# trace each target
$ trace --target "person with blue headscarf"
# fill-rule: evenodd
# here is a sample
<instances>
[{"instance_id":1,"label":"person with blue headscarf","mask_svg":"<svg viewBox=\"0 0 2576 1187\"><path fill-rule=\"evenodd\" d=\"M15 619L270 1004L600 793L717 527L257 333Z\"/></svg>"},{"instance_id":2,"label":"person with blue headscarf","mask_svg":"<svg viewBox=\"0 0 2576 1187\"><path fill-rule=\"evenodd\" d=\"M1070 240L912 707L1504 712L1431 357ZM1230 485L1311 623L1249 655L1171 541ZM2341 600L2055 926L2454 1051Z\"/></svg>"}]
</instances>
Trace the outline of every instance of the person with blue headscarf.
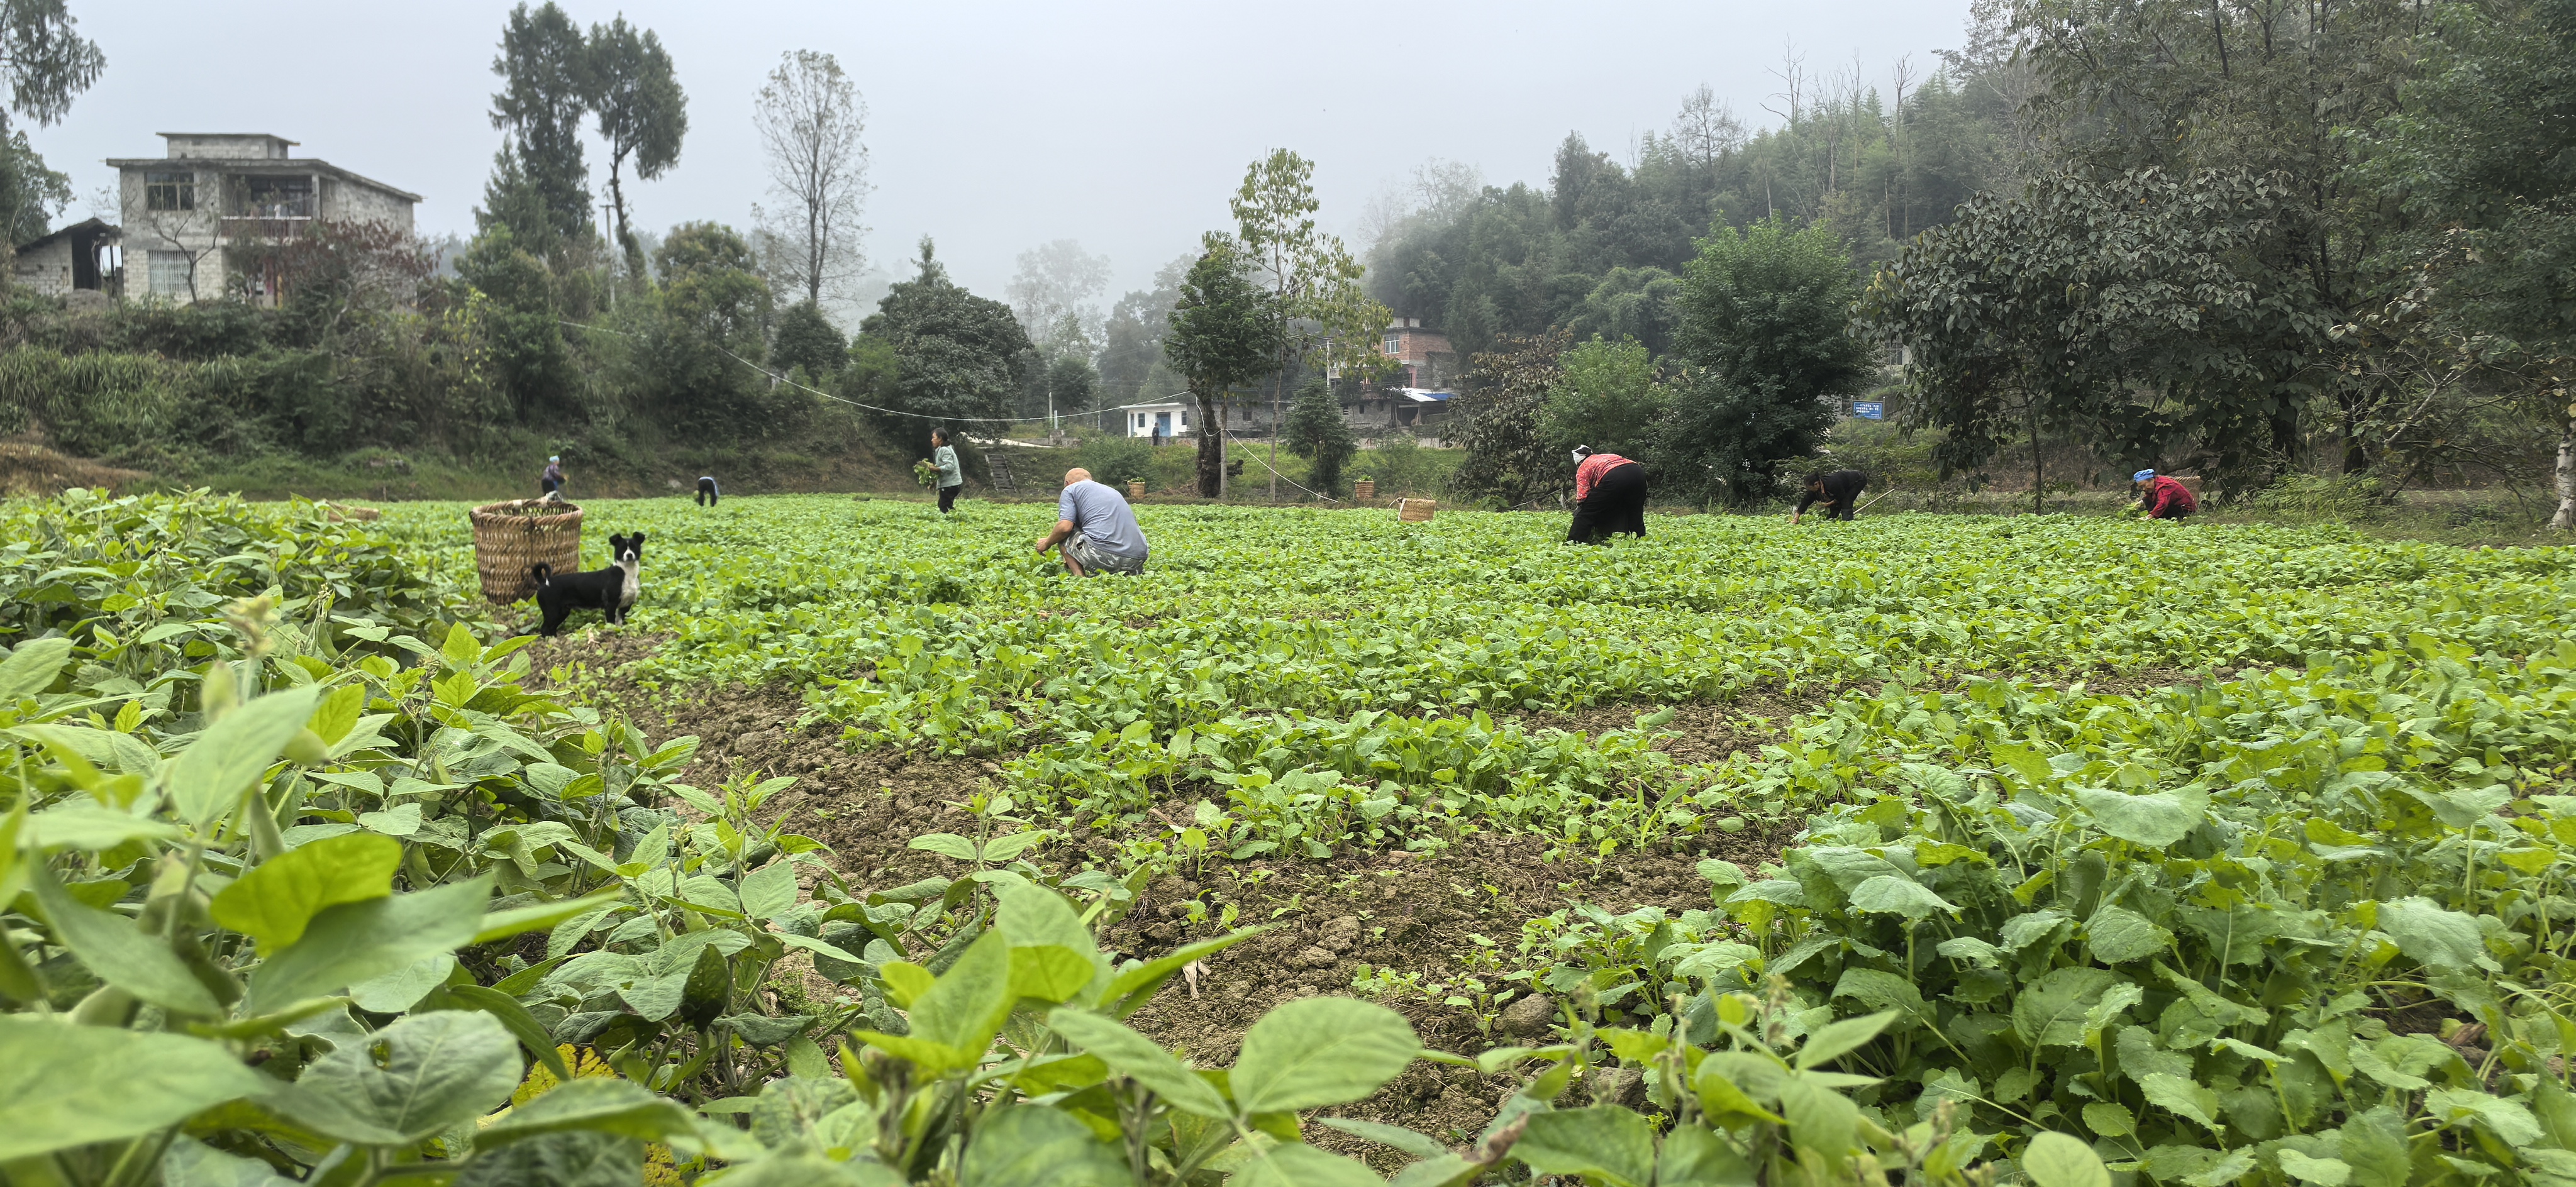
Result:
<instances>
[{"instance_id":1,"label":"person with blue headscarf","mask_svg":"<svg viewBox=\"0 0 2576 1187\"><path fill-rule=\"evenodd\" d=\"M2172 477L2159 475L2154 469L2142 469L2133 476L2133 491L2136 496L2135 504L2146 518L2180 520L2197 512L2197 499L2184 483Z\"/></svg>"}]
</instances>

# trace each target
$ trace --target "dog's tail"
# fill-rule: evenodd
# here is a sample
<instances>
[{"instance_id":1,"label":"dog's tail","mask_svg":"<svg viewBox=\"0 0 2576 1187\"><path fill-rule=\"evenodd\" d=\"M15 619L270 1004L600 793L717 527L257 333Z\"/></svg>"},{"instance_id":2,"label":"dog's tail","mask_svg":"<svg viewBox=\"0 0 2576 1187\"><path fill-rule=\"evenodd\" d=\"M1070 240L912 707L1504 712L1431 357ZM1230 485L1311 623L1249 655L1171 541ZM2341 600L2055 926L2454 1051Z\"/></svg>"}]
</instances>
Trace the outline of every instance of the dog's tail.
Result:
<instances>
[{"instance_id":1,"label":"dog's tail","mask_svg":"<svg viewBox=\"0 0 2576 1187\"><path fill-rule=\"evenodd\" d=\"M549 564L539 563L532 566L532 573L536 584L542 586L549 583L551 568Z\"/></svg>"}]
</instances>

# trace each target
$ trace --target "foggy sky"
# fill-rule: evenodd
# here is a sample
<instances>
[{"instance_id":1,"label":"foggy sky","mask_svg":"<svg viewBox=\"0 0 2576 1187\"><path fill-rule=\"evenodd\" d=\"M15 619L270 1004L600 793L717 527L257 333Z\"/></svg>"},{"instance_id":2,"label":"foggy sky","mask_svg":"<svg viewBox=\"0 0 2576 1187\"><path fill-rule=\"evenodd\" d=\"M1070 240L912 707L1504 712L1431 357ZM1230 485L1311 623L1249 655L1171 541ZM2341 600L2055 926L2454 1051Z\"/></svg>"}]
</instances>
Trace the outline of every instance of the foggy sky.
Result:
<instances>
[{"instance_id":1,"label":"foggy sky","mask_svg":"<svg viewBox=\"0 0 2576 1187\"><path fill-rule=\"evenodd\" d=\"M1572 129L1623 161L1637 132L1663 129L1687 92L1705 81L1752 127L1765 126L1785 41L1817 72L1858 67L1882 88L1898 55L1912 54L1918 76L1936 64L1929 51L1959 44L1967 0L1840 0L1821 4L1557 3L1060 4L565 0L563 8L585 26L620 15L661 35L688 94L691 126L679 164L661 180L627 188L639 228L707 218L744 227L767 185L749 118L754 94L785 49L833 52L868 101L873 186L865 216L871 260L902 276L925 233L961 284L999 298L1020 251L1067 237L1114 261L1111 297L1149 282L1155 268L1230 221L1225 202L1249 161L1278 146L1315 160L1323 224L1353 241L1364 202L1433 156L1476 165L1489 183L1545 182L1553 147ZM32 143L81 195L65 219L91 213L91 196L114 181L103 158L160 155L159 132L266 132L302 142L296 151L425 196L417 211L422 234L468 234L500 135L487 118L506 0L224 0L72 0L81 31L104 49L108 70L59 126L29 130ZM594 186L604 199L604 154L593 141Z\"/></svg>"}]
</instances>

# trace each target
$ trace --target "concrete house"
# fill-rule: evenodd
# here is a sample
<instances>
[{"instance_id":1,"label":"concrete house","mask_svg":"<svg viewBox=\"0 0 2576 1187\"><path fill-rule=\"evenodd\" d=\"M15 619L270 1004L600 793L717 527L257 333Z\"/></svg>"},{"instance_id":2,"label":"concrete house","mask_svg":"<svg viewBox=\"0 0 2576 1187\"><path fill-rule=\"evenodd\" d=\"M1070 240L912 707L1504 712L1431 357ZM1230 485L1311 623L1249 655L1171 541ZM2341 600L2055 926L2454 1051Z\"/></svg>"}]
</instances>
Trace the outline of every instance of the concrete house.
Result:
<instances>
[{"instance_id":1,"label":"concrete house","mask_svg":"<svg viewBox=\"0 0 2576 1187\"><path fill-rule=\"evenodd\" d=\"M100 219L93 218L55 230L16 248L14 283L46 296L67 298L79 293L92 293L91 301L104 301L114 288L119 229Z\"/></svg>"},{"instance_id":2,"label":"concrete house","mask_svg":"<svg viewBox=\"0 0 2576 1187\"><path fill-rule=\"evenodd\" d=\"M295 236L319 221L380 223L410 233L418 196L316 159L291 156L295 142L264 134L160 133L166 143L164 157L107 160L120 171L120 202L127 259L125 293L185 303L223 294L229 278L239 276L252 300L271 304L282 294L255 248Z\"/></svg>"}]
</instances>

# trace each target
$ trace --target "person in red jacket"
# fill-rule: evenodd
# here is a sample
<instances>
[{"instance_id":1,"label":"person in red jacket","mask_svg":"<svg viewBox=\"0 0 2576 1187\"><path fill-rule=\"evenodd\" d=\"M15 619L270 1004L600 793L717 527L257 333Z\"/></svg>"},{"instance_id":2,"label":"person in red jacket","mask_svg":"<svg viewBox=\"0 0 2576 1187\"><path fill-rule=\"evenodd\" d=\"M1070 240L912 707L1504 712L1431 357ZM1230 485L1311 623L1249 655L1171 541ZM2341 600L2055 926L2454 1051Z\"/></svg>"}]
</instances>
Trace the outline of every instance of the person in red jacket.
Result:
<instances>
[{"instance_id":1,"label":"person in red jacket","mask_svg":"<svg viewBox=\"0 0 2576 1187\"><path fill-rule=\"evenodd\" d=\"M2146 517L2154 519L2184 519L2197 511L2197 500L2182 482L2169 476L2161 476L2151 469L2138 471L2133 477L2133 489L2137 496L2137 503Z\"/></svg>"},{"instance_id":2,"label":"person in red jacket","mask_svg":"<svg viewBox=\"0 0 2576 1187\"><path fill-rule=\"evenodd\" d=\"M1606 536L1625 532L1642 538L1646 534L1643 517L1648 488L1642 465L1615 454L1592 452L1589 447L1579 447L1572 452L1576 462L1575 487L1576 507L1567 538L1568 542L1585 543L1606 542Z\"/></svg>"}]
</instances>

